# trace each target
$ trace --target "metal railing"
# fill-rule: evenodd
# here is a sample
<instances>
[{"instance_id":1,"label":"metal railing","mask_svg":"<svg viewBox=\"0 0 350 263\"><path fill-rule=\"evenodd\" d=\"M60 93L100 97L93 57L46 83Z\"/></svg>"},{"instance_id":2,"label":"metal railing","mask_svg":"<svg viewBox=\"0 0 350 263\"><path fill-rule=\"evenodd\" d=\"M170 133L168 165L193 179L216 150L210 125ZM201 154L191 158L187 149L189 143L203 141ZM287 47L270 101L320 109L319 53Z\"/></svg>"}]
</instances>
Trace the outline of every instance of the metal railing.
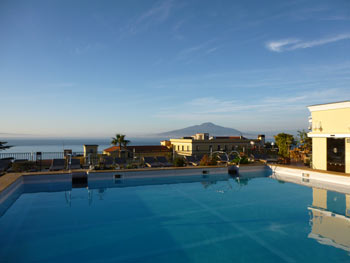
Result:
<instances>
[{"instance_id":1,"label":"metal railing","mask_svg":"<svg viewBox=\"0 0 350 263\"><path fill-rule=\"evenodd\" d=\"M15 153L1 153L0 151L0 159L8 158L12 158L15 160L22 159L30 161L35 161L40 158L37 152L33 152ZM41 159L44 160L56 159L60 159L64 158L64 152L41 152ZM82 156L83 154L83 152L73 152L72 154L73 158L75 156ZM99 153L100 154L103 152Z\"/></svg>"}]
</instances>

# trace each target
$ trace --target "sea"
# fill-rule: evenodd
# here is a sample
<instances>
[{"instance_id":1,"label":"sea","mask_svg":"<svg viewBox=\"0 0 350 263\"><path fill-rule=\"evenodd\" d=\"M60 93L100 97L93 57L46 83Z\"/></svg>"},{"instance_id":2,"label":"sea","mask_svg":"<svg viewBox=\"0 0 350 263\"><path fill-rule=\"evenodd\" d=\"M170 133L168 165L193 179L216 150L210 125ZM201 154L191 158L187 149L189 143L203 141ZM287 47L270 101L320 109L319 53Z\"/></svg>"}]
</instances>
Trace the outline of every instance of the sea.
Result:
<instances>
[{"instance_id":1,"label":"sea","mask_svg":"<svg viewBox=\"0 0 350 263\"><path fill-rule=\"evenodd\" d=\"M80 139L64 138L43 139L31 138L2 138L0 141L5 141L8 143L6 145L12 146L11 148L1 151L1 153L23 153L46 152L63 152L64 149L69 149L75 152L83 152L83 144L95 144L99 146L97 151L102 151L107 148L111 146L111 138L89 138L85 139L79 138ZM130 145L160 145L160 141L165 138L126 138L130 141Z\"/></svg>"}]
</instances>

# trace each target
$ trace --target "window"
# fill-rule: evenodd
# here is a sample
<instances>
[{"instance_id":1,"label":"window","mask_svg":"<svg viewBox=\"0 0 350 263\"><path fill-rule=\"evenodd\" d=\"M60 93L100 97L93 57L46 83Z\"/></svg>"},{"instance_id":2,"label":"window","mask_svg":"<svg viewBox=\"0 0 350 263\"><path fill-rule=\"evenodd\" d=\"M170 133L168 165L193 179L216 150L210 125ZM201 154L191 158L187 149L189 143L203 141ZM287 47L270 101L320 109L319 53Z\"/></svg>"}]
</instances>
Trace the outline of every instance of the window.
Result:
<instances>
[{"instance_id":1,"label":"window","mask_svg":"<svg viewBox=\"0 0 350 263\"><path fill-rule=\"evenodd\" d=\"M345 173L345 139L341 138L342 139L334 138L327 138L327 170L331 171L335 171Z\"/></svg>"},{"instance_id":2,"label":"window","mask_svg":"<svg viewBox=\"0 0 350 263\"><path fill-rule=\"evenodd\" d=\"M182 144L182 151L184 151L184 146Z\"/></svg>"},{"instance_id":3,"label":"window","mask_svg":"<svg viewBox=\"0 0 350 263\"><path fill-rule=\"evenodd\" d=\"M218 151L220 151L220 145L218 145L217 148Z\"/></svg>"},{"instance_id":4,"label":"window","mask_svg":"<svg viewBox=\"0 0 350 263\"><path fill-rule=\"evenodd\" d=\"M189 151L189 146L187 146L187 151Z\"/></svg>"},{"instance_id":5,"label":"window","mask_svg":"<svg viewBox=\"0 0 350 263\"><path fill-rule=\"evenodd\" d=\"M196 151L199 151L199 146L197 144L196 149Z\"/></svg>"}]
</instances>

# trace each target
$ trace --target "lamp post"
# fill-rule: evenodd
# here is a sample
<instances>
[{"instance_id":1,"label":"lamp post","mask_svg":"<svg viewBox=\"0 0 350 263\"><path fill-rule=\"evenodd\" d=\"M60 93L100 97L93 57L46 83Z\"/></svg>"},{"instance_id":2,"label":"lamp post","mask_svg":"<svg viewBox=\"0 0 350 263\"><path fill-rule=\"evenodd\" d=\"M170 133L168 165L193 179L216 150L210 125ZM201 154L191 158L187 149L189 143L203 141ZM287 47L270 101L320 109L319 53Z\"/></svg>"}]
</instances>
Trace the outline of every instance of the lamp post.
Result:
<instances>
[{"instance_id":1,"label":"lamp post","mask_svg":"<svg viewBox=\"0 0 350 263\"><path fill-rule=\"evenodd\" d=\"M274 151L274 147L275 143L273 142L271 142L272 151Z\"/></svg>"}]
</instances>

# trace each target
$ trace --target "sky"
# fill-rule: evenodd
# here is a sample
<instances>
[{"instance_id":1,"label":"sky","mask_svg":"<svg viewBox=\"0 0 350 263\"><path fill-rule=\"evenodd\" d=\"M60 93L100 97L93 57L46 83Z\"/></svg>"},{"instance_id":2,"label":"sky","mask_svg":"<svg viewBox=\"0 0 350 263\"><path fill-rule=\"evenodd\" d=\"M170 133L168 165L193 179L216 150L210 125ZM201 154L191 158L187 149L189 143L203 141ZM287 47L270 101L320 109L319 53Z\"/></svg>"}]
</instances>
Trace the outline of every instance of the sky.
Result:
<instances>
[{"instance_id":1,"label":"sky","mask_svg":"<svg viewBox=\"0 0 350 263\"><path fill-rule=\"evenodd\" d=\"M38 0L31 1L1 0L0 8L0 136L53 136L84 137L111 136L118 132L133 136L163 132L205 122L209 122L243 131L285 131L307 128L308 105L346 100L350 100L350 0L245 1L167 0L90 1Z\"/></svg>"}]
</instances>

